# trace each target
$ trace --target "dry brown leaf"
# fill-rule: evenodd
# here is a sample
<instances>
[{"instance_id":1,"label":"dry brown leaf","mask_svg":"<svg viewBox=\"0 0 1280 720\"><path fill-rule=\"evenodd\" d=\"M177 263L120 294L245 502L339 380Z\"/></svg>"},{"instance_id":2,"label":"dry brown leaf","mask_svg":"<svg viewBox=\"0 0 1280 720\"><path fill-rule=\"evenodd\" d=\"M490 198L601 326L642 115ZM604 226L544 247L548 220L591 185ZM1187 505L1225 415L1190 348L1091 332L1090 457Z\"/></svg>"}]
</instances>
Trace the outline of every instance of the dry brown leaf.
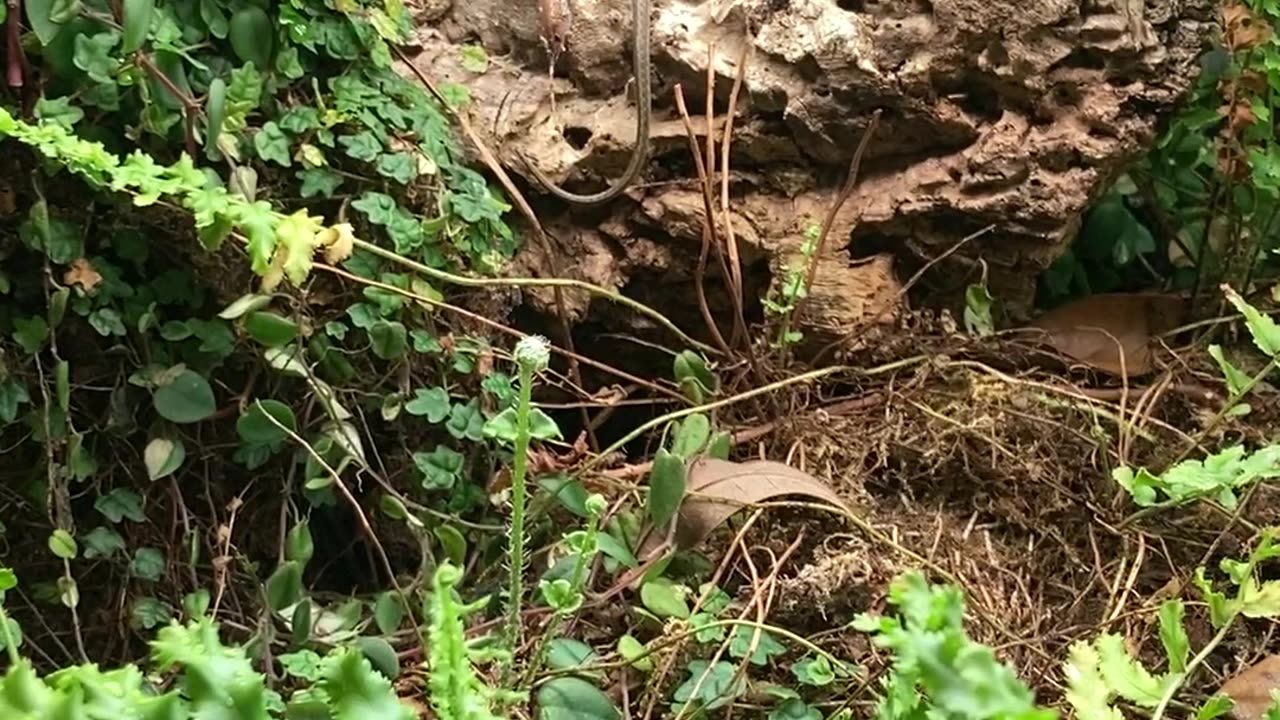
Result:
<instances>
[{"instance_id":1,"label":"dry brown leaf","mask_svg":"<svg viewBox=\"0 0 1280 720\"><path fill-rule=\"evenodd\" d=\"M1273 690L1280 689L1280 655L1270 655L1226 681L1220 688L1220 692L1230 697L1234 702L1232 716L1239 720L1259 720L1271 703L1271 694Z\"/></svg>"},{"instance_id":2,"label":"dry brown leaf","mask_svg":"<svg viewBox=\"0 0 1280 720\"><path fill-rule=\"evenodd\" d=\"M697 546L716 528L739 510L779 496L802 495L825 501L846 512L849 508L826 484L806 473L779 462L757 460L742 463L706 458L695 460L688 469L687 493L680 509L675 538L678 547L685 549Z\"/></svg>"},{"instance_id":3,"label":"dry brown leaf","mask_svg":"<svg viewBox=\"0 0 1280 720\"><path fill-rule=\"evenodd\" d=\"M1052 310L1031 323L1030 327L1040 331L1040 339L1063 355L1111 375L1122 375L1122 353L1124 370L1131 378L1154 370L1152 347L1154 337L1177 326L1185 307L1185 299L1174 295L1147 293L1113 293L1087 296Z\"/></svg>"},{"instance_id":4,"label":"dry brown leaf","mask_svg":"<svg viewBox=\"0 0 1280 720\"><path fill-rule=\"evenodd\" d=\"M64 273L63 282L67 285L80 285L85 292L90 293L102 282L103 278L86 258L78 258L72 262L70 268Z\"/></svg>"}]
</instances>

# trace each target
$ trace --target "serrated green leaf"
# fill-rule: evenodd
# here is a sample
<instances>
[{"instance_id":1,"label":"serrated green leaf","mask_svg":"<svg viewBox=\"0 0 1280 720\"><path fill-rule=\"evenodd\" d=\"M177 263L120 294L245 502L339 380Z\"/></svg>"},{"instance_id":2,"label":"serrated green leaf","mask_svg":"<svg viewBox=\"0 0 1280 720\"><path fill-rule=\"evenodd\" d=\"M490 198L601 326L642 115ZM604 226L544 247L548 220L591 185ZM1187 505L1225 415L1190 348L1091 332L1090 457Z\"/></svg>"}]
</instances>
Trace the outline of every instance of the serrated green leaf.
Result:
<instances>
[{"instance_id":1,"label":"serrated green leaf","mask_svg":"<svg viewBox=\"0 0 1280 720\"><path fill-rule=\"evenodd\" d=\"M1098 637L1094 643L1098 656L1098 668L1108 687L1120 697L1141 707L1154 708L1160 703L1164 689L1162 683L1154 677L1135 659L1130 655L1124 645L1123 637L1113 633L1107 633Z\"/></svg>"},{"instance_id":2,"label":"serrated green leaf","mask_svg":"<svg viewBox=\"0 0 1280 720\"><path fill-rule=\"evenodd\" d=\"M1190 651L1189 640L1183 624L1183 620L1185 611L1183 602L1179 599L1174 599L1163 602L1159 611L1160 628L1160 637L1168 659L1168 671L1174 673L1181 673L1185 671Z\"/></svg>"}]
</instances>

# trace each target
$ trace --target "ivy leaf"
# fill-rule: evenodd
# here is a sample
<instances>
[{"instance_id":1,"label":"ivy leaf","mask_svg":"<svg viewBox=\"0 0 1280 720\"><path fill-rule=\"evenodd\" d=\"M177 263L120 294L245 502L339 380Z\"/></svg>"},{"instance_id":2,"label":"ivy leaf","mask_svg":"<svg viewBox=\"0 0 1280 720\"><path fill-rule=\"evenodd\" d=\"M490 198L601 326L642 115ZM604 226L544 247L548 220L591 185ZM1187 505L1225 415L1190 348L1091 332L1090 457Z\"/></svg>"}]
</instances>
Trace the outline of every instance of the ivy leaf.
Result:
<instances>
[{"instance_id":1,"label":"ivy leaf","mask_svg":"<svg viewBox=\"0 0 1280 720\"><path fill-rule=\"evenodd\" d=\"M131 616L131 626L137 629L151 630L159 625L167 623L173 617L173 610L169 605L152 596L144 596L135 601Z\"/></svg>"},{"instance_id":2,"label":"ivy leaf","mask_svg":"<svg viewBox=\"0 0 1280 720\"><path fill-rule=\"evenodd\" d=\"M394 360L403 356L407 348L407 331L404 325L399 322L379 320L368 329L373 354L384 360Z\"/></svg>"},{"instance_id":3,"label":"ivy leaf","mask_svg":"<svg viewBox=\"0 0 1280 720\"><path fill-rule=\"evenodd\" d=\"M290 167L291 161L289 147L290 139L275 121L268 121L254 136L254 146L257 153L263 160L274 162L285 167Z\"/></svg>"},{"instance_id":4,"label":"ivy leaf","mask_svg":"<svg viewBox=\"0 0 1280 720\"><path fill-rule=\"evenodd\" d=\"M120 61L113 51L121 38L121 34L113 30L108 30L91 35L83 34L75 36L73 60L75 66L86 73L96 83L114 83L114 77L120 66Z\"/></svg>"},{"instance_id":5,"label":"ivy leaf","mask_svg":"<svg viewBox=\"0 0 1280 720\"><path fill-rule=\"evenodd\" d=\"M321 675L320 665L321 657L313 651L308 649L303 649L296 652L280 655L279 659L284 670L289 676L312 682L317 681Z\"/></svg>"},{"instance_id":6,"label":"ivy leaf","mask_svg":"<svg viewBox=\"0 0 1280 720\"><path fill-rule=\"evenodd\" d=\"M84 558L89 559L103 558L108 559L116 553L125 549L125 542L118 532L108 526L97 526L82 538L84 549Z\"/></svg>"},{"instance_id":7,"label":"ivy leaf","mask_svg":"<svg viewBox=\"0 0 1280 720\"><path fill-rule=\"evenodd\" d=\"M718 662L713 666L706 660L695 660L689 662L687 667L690 677L675 690L673 698L677 703L694 703L698 708L709 711L723 707L746 692L746 682L744 677L739 677L734 664L722 661ZM694 695L695 687L699 691Z\"/></svg>"},{"instance_id":8,"label":"ivy leaf","mask_svg":"<svg viewBox=\"0 0 1280 720\"><path fill-rule=\"evenodd\" d=\"M30 402L30 396L25 386L13 381L0 383L0 423L9 423L15 421L18 415L19 406Z\"/></svg>"},{"instance_id":9,"label":"ivy leaf","mask_svg":"<svg viewBox=\"0 0 1280 720\"><path fill-rule=\"evenodd\" d=\"M297 432L297 424L295 414L289 406L277 400L266 399L256 401L249 406L237 421L236 426L237 433L244 442L253 445L271 445L285 439L289 435L271 421L273 419L288 430Z\"/></svg>"},{"instance_id":10,"label":"ivy leaf","mask_svg":"<svg viewBox=\"0 0 1280 720\"><path fill-rule=\"evenodd\" d=\"M142 509L143 505L142 498L134 491L124 488L116 488L108 493L101 495L95 500L94 508L112 523L117 524L126 518L134 522L142 522L146 520Z\"/></svg>"},{"instance_id":11,"label":"ivy leaf","mask_svg":"<svg viewBox=\"0 0 1280 720\"><path fill-rule=\"evenodd\" d=\"M153 394L153 402L158 414L165 419L178 424L188 424L198 422L207 418L216 412L216 401L211 387L205 378L190 370L183 370L169 382L157 388Z\"/></svg>"},{"instance_id":12,"label":"ivy leaf","mask_svg":"<svg viewBox=\"0 0 1280 720\"><path fill-rule=\"evenodd\" d=\"M450 414L451 404L448 392L439 386L427 389L420 388L415 391L415 398L404 405L405 411L414 416L425 416L429 423L439 423Z\"/></svg>"},{"instance_id":13,"label":"ivy leaf","mask_svg":"<svg viewBox=\"0 0 1280 720\"><path fill-rule=\"evenodd\" d=\"M517 432L517 410L513 408L507 408L484 424L484 434L511 444L515 444ZM531 439L544 440L562 438L561 432L554 420L549 417L540 409L535 407L529 409L529 434Z\"/></svg>"},{"instance_id":14,"label":"ivy leaf","mask_svg":"<svg viewBox=\"0 0 1280 720\"><path fill-rule=\"evenodd\" d=\"M119 311L112 308L100 308L89 314L88 323L101 335L105 337L122 337L128 334Z\"/></svg>"},{"instance_id":15,"label":"ivy leaf","mask_svg":"<svg viewBox=\"0 0 1280 720\"><path fill-rule=\"evenodd\" d=\"M823 687L834 682L836 677L829 660L826 656L815 656L802 659L792 664L791 671L796 680L802 684L818 687Z\"/></svg>"},{"instance_id":16,"label":"ivy leaf","mask_svg":"<svg viewBox=\"0 0 1280 720\"><path fill-rule=\"evenodd\" d=\"M49 335L49 327L43 316L33 316L29 318L17 318L13 319L14 331L11 336L27 353L33 355L40 351Z\"/></svg>"},{"instance_id":17,"label":"ivy leaf","mask_svg":"<svg viewBox=\"0 0 1280 720\"><path fill-rule=\"evenodd\" d=\"M761 630L753 652L750 645L756 632L755 628L739 625L735 629L731 638L729 651L732 657L741 658L751 652L749 662L754 665L762 666L767 665L774 656L780 655L786 652L786 647L779 643L769 632Z\"/></svg>"},{"instance_id":18,"label":"ivy leaf","mask_svg":"<svg viewBox=\"0 0 1280 720\"><path fill-rule=\"evenodd\" d=\"M310 168L299 171L296 175L301 182L300 194L304 199L317 196L332 197L344 182L344 177L327 168Z\"/></svg>"},{"instance_id":19,"label":"ivy leaf","mask_svg":"<svg viewBox=\"0 0 1280 720\"><path fill-rule=\"evenodd\" d=\"M455 404L451 410L450 416L446 424L446 430L454 437L460 440L467 440L478 442L485 438L484 429L485 421L480 409L480 398L473 398L465 404Z\"/></svg>"},{"instance_id":20,"label":"ivy leaf","mask_svg":"<svg viewBox=\"0 0 1280 720\"><path fill-rule=\"evenodd\" d=\"M379 174L406 185L412 181L418 174L416 164L412 156L407 153L386 153L379 157L376 164L376 169Z\"/></svg>"},{"instance_id":21,"label":"ivy leaf","mask_svg":"<svg viewBox=\"0 0 1280 720\"><path fill-rule=\"evenodd\" d=\"M166 563L164 555L158 549L147 547L136 550L129 568L130 574L142 580L153 582L159 581L164 572Z\"/></svg>"},{"instance_id":22,"label":"ivy leaf","mask_svg":"<svg viewBox=\"0 0 1280 720\"><path fill-rule=\"evenodd\" d=\"M367 162L374 162L382 152L383 145L374 134L366 130L354 135L344 135L337 140L348 156L354 159Z\"/></svg>"},{"instance_id":23,"label":"ivy leaf","mask_svg":"<svg viewBox=\"0 0 1280 720\"><path fill-rule=\"evenodd\" d=\"M417 452L413 454L412 458L416 467L421 474L423 488L429 490L446 490L452 488L456 481L462 473L464 458L461 454L445 446L439 446L430 453Z\"/></svg>"},{"instance_id":24,"label":"ivy leaf","mask_svg":"<svg viewBox=\"0 0 1280 720\"><path fill-rule=\"evenodd\" d=\"M77 123L84 118L85 113L81 108L73 103L71 97L63 97L51 99L42 97L37 101L34 109L36 117L43 121L57 124L69 130Z\"/></svg>"}]
</instances>

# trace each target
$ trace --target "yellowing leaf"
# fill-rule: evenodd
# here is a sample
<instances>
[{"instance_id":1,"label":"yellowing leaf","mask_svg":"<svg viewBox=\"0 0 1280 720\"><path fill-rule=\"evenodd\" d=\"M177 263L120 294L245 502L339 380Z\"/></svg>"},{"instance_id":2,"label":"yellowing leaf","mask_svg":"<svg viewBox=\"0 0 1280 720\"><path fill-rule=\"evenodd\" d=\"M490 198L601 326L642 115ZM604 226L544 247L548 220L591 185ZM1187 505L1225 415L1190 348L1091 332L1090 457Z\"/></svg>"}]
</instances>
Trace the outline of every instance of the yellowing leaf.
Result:
<instances>
[{"instance_id":1,"label":"yellowing leaf","mask_svg":"<svg viewBox=\"0 0 1280 720\"><path fill-rule=\"evenodd\" d=\"M1094 647L1086 642L1077 642L1071 647L1068 661L1065 665L1064 671L1067 681L1066 699L1075 711L1076 717L1080 720L1123 720L1123 716L1118 709L1111 706L1112 693L1103 679L1099 669L1100 659Z\"/></svg>"},{"instance_id":2,"label":"yellowing leaf","mask_svg":"<svg viewBox=\"0 0 1280 720\"><path fill-rule=\"evenodd\" d=\"M78 258L72 262L71 267L64 273L63 282L67 285L80 285L85 292L90 293L102 282L103 278L88 260L84 258Z\"/></svg>"},{"instance_id":3,"label":"yellowing leaf","mask_svg":"<svg viewBox=\"0 0 1280 720\"><path fill-rule=\"evenodd\" d=\"M325 247L325 257L327 262L332 265L337 265L350 257L353 251L355 238L352 226L348 223L339 223L323 230L318 237L318 245Z\"/></svg>"}]
</instances>

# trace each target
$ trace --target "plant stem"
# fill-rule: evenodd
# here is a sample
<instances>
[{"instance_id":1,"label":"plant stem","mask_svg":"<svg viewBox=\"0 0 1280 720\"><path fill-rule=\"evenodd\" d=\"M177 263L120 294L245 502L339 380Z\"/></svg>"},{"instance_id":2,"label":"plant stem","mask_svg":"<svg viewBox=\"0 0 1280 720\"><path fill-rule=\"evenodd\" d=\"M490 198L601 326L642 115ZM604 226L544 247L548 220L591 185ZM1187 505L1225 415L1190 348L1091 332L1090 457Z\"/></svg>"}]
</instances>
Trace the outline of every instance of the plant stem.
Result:
<instances>
[{"instance_id":1,"label":"plant stem","mask_svg":"<svg viewBox=\"0 0 1280 720\"><path fill-rule=\"evenodd\" d=\"M511 502L512 506L509 547L509 563L507 644L512 654L509 663L514 663L514 655L519 646L522 634L521 607L523 588L526 488L527 458L530 438L529 421L534 370L523 362L519 366L519 399L516 409L516 432L512 473Z\"/></svg>"},{"instance_id":2,"label":"plant stem","mask_svg":"<svg viewBox=\"0 0 1280 720\"><path fill-rule=\"evenodd\" d=\"M8 616L3 607L4 606L0 606L0 637L3 638L10 662L10 666L14 667L18 665L22 659L16 647L16 639L10 629Z\"/></svg>"},{"instance_id":3,"label":"plant stem","mask_svg":"<svg viewBox=\"0 0 1280 720\"><path fill-rule=\"evenodd\" d=\"M1199 665L1203 663L1211 652L1222 642L1233 623L1234 614L1218 631L1215 635L1187 665L1179 681L1171 684L1162 697L1152 714L1150 720L1161 720L1176 693Z\"/></svg>"}]
</instances>

